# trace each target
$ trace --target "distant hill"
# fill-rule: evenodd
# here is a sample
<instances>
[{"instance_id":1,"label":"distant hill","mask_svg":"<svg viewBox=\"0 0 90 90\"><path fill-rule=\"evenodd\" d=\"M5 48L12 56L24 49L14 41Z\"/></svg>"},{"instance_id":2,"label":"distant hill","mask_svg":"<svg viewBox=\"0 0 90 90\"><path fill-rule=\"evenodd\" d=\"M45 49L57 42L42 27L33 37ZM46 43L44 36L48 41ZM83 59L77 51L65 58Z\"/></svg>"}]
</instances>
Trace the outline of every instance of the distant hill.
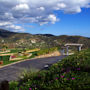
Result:
<instances>
[{"instance_id":1,"label":"distant hill","mask_svg":"<svg viewBox=\"0 0 90 90\"><path fill-rule=\"evenodd\" d=\"M26 33L19 33L11 32L6 30L0 29L0 45L1 47L4 43L10 47L21 47L36 48L48 48L52 47L59 46L59 47L65 44L66 43L79 43L84 44L84 48L89 48L90 46L90 38L79 36L66 36L68 35L55 36L51 34L38 34L34 35ZM1 41L3 40L4 42Z\"/></svg>"},{"instance_id":2,"label":"distant hill","mask_svg":"<svg viewBox=\"0 0 90 90\"><path fill-rule=\"evenodd\" d=\"M6 30L0 29L0 37L4 38L8 38L9 37L16 34L17 33L11 32Z\"/></svg>"},{"instance_id":3,"label":"distant hill","mask_svg":"<svg viewBox=\"0 0 90 90\"><path fill-rule=\"evenodd\" d=\"M50 37L55 36L51 34L37 34L35 35L40 35Z\"/></svg>"}]
</instances>

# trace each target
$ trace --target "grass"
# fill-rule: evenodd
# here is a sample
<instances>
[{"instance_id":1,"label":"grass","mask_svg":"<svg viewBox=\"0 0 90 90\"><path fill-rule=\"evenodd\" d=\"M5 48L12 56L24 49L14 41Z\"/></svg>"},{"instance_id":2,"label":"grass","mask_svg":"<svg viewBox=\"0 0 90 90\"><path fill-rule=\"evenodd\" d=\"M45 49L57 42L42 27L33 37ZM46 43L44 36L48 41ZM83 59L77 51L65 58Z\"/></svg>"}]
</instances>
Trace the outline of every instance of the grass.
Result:
<instances>
[{"instance_id":1,"label":"grass","mask_svg":"<svg viewBox=\"0 0 90 90\"><path fill-rule=\"evenodd\" d=\"M34 56L32 57L28 57L28 58L24 56L23 57L21 60L17 60L9 61L5 61L4 60L3 65L6 65L11 64L16 62L26 60L24 59L29 59L34 58Z\"/></svg>"},{"instance_id":2,"label":"grass","mask_svg":"<svg viewBox=\"0 0 90 90\"><path fill-rule=\"evenodd\" d=\"M18 62L16 61L4 61L3 65L12 64L10 63Z\"/></svg>"},{"instance_id":3,"label":"grass","mask_svg":"<svg viewBox=\"0 0 90 90\"><path fill-rule=\"evenodd\" d=\"M24 75L22 79L21 77L19 81L10 82L10 90L90 90L90 49L86 50L85 50L68 57L59 62L54 64L47 70L40 71L36 73L32 73L30 72L24 73Z\"/></svg>"}]
</instances>

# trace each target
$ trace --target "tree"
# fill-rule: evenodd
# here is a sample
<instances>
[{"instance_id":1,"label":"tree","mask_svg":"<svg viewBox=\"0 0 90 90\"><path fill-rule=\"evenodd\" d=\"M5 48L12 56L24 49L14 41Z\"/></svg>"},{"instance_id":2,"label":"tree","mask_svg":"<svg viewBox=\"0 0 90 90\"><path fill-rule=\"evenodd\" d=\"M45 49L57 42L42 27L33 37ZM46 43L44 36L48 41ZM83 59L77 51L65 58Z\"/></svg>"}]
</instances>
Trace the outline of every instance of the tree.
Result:
<instances>
[{"instance_id":1,"label":"tree","mask_svg":"<svg viewBox=\"0 0 90 90\"><path fill-rule=\"evenodd\" d=\"M4 52L5 51L7 51L5 50L9 47L8 46L4 44L2 47Z\"/></svg>"}]
</instances>

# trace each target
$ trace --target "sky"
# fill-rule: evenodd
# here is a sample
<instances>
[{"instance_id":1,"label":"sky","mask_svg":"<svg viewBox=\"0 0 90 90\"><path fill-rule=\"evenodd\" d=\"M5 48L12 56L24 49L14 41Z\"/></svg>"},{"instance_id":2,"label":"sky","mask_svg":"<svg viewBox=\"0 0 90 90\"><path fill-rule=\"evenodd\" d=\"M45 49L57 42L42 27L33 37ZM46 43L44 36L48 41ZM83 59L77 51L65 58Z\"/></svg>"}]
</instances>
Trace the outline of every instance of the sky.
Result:
<instances>
[{"instance_id":1,"label":"sky","mask_svg":"<svg viewBox=\"0 0 90 90\"><path fill-rule=\"evenodd\" d=\"M0 28L16 32L22 32L34 34L45 34L62 35L79 35L87 37L90 37L90 0L0 0Z\"/></svg>"}]
</instances>

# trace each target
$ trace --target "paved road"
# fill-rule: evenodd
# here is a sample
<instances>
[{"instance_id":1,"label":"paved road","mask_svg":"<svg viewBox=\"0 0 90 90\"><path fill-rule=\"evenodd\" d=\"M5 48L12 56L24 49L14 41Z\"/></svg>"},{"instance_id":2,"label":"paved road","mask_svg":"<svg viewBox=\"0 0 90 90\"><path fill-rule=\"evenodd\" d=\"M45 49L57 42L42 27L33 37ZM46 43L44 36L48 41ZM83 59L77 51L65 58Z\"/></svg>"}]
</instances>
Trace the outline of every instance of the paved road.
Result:
<instances>
[{"instance_id":1,"label":"paved road","mask_svg":"<svg viewBox=\"0 0 90 90\"><path fill-rule=\"evenodd\" d=\"M45 68L45 66L50 65L57 62L66 56L55 56L57 57L53 57L43 58L37 59L29 60L14 64L14 65L7 66L0 69L0 81L5 80L11 81L12 80L17 80L19 75L21 75L19 74L25 70L23 69L34 69L41 70Z\"/></svg>"}]
</instances>

